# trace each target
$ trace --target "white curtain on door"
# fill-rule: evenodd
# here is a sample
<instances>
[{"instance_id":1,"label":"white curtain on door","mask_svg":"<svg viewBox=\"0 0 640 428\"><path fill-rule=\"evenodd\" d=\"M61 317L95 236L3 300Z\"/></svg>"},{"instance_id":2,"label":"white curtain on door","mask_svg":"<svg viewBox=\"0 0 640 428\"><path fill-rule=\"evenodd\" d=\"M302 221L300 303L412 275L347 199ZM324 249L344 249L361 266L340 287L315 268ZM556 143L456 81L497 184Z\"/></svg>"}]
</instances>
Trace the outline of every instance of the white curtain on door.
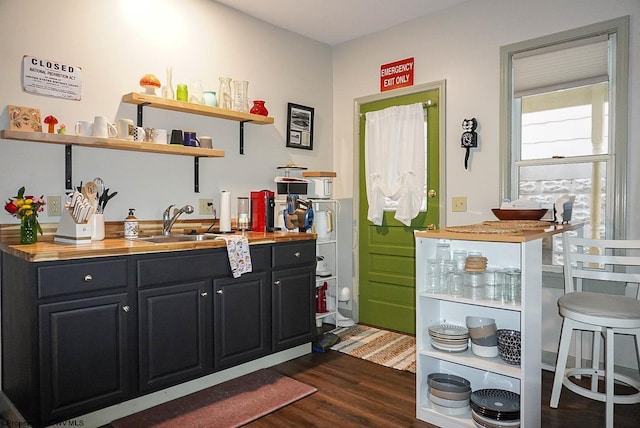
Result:
<instances>
[{"instance_id":1,"label":"white curtain on door","mask_svg":"<svg viewBox=\"0 0 640 428\"><path fill-rule=\"evenodd\" d=\"M426 176L424 109L421 102L410 105L389 107L385 109L366 113L365 142L365 169L367 196L369 205L367 218L375 225L381 225L385 206L385 196L397 202L395 219L408 226L419 213L423 199Z\"/></svg>"}]
</instances>

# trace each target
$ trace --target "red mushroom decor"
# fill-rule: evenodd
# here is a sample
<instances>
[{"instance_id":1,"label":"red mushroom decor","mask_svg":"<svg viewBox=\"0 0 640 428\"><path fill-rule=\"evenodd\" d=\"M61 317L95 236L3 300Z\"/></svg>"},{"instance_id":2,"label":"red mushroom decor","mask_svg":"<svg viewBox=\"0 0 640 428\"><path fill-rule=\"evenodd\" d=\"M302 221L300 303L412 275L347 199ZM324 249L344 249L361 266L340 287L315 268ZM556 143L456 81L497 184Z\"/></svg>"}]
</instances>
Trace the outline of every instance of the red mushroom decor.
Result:
<instances>
[{"instance_id":1,"label":"red mushroom decor","mask_svg":"<svg viewBox=\"0 0 640 428\"><path fill-rule=\"evenodd\" d=\"M161 84L159 80L155 75L151 74L145 74L140 80L140 86L145 89L145 94L152 95L156 95L155 90L161 88Z\"/></svg>"},{"instance_id":2,"label":"red mushroom decor","mask_svg":"<svg viewBox=\"0 0 640 428\"><path fill-rule=\"evenodd\" d=\"M54 116L50 115L46 117L45 116L44 123L48 125L48 133L54 133L54 129L56 124L58 123L58 119Z\"/></svg>"}]
</instances>

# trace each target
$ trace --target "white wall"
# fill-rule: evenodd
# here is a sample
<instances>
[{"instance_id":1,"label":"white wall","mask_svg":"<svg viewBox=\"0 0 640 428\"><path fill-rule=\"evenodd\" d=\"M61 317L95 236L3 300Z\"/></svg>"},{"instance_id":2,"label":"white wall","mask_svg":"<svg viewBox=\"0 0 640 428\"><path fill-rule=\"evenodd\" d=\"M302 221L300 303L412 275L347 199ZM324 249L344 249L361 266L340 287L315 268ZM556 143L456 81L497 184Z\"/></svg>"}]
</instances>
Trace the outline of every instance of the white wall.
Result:
<instances>
[{"instance_id":1,"label":"white wall","mask_svg":"<svg viewBox=\"0 0 640 428\"><path fill-rule=\"evenodd\" d=\"M218 90L218 76L249 81L249 98L264 100L275 125L245 125L245 156L239 155L239 123L147 108L145 112L145 127L195 129L199 135L212 135L215 147L227 151L224 159L201 159L200 194L193 192L193 159L189 157L74 147L73 152L73 178L75 186L99 175L117 195L107 206L105 216L108 221L122 220L133 206L139 219L160 219L162 211L170 204L196 204L198 198L213 198L217 208L220 190L230 190L234 196L248 196L251 190L274 189L273 177L283 174L275 168L291 162L314 169L332 170L332 75L330 47L251 18L210 0L94 0L87 2L56 0L45 6L40 0L27 0L20 2L0 1L0 109L0 129L8 128L7 104L38 107L43 116L53 114L72 131L77 120L92 120L94 115L104 115L112 121L122 117L135 118L136 106L120 102L123 94L141 90L137 83L143 74L153 73L164 82L166 66L173 66L173 84L202 79L205 89ZM29 193L61 196L64 191L64 146L5 140L0 140L0 199L5 200L24 185ZM30 94L22 90L21 76L23 54L82 67L82 101L72 101ZM285 148L287 102L315 107L314 151ZM6 213L0 215L0 223L17 222ZM41 222L56 222L60 219L41 216Z\"/></svg>"}]
</instances>

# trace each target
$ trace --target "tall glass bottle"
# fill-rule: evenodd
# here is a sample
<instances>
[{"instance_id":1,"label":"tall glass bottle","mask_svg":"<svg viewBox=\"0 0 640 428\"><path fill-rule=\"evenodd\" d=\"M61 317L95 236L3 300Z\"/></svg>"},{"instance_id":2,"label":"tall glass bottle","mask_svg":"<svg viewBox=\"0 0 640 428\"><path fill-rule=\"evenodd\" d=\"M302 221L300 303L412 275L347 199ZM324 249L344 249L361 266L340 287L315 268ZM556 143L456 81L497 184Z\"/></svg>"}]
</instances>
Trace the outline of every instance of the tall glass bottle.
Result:
<instances>
[{"instance_id":1,"label":"tall glass bottle","mask_svg":"<svg viewBox=\"0 0 640 428\"><path fill-rule=\"evenodd\" d=\"M167 67L166 70L166 80L165 84L162 88L161 93L163 98L174 99L175 99L175 95L174 90L172 86L172 67Z\"/></svg>"},{"instance_id":2,"label":"tall glass bottle","mask_svg":"<svg viewBox=\"0 0 640 428\"><path fill-rule=\"evenodd\" d=\"M220 83L220 87L218 93L218 104L220 108L230 109L232 108L231 87L230 82L231 84L231 78L226 78L220 77L219 79Z\"/></svg>"}]
</instances>

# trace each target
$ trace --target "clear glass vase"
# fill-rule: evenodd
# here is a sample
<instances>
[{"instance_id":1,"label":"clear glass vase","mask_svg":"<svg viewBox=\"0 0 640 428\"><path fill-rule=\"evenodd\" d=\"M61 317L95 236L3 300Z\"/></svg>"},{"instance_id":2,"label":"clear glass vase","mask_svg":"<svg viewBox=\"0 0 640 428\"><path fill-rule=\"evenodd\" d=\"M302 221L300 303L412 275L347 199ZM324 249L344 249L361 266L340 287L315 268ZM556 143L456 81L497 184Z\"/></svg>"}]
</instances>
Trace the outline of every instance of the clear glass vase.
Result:
<instances>
[{"instance_id":1,"label":"clear glass vase","mask_svg":"<svg viewBox=\"0 0 640 428\"><path fill-rule=\"evenodd\" d=\"M172 67L167 67L166 72L166 80L165 84L162 88L161 92L163 98L171 99L175 99L175 93L172 84Z\"/></svg>"},{"instance_id":2,"label":"clear glass vase","mask_svg":"<svg viewBox=\"0 0 640 428\"><path fill-rule=\"evenodd\" d=\"M233 103L233 110L243 112L249 112L248 91L248 81L233 81L234 88Z\"/></svg>"},{"instance_id":3,"label":"clear glass vase","mask_svg":"<svg viewBox=\"0 0 640 428\"><path fill-rule=\"evenodd\" d=\"M30 216L26 216L21 219L20 234L20 244L33 244L37 242L38 224L37 218L34 214Z\"/></svg>"},{"instance_id":4,"label":"clear glass vase","mask_svg":"<svg viewBox=\"0 0 640 428\"><path fill-rule=\"evenodd\" d=\"M232 107L231 88L231 78L224 78L219 78L220 83L220 87L218 93L218 104L220 108L229 109L229 111Z\"/></svg>"}]
</instances>

